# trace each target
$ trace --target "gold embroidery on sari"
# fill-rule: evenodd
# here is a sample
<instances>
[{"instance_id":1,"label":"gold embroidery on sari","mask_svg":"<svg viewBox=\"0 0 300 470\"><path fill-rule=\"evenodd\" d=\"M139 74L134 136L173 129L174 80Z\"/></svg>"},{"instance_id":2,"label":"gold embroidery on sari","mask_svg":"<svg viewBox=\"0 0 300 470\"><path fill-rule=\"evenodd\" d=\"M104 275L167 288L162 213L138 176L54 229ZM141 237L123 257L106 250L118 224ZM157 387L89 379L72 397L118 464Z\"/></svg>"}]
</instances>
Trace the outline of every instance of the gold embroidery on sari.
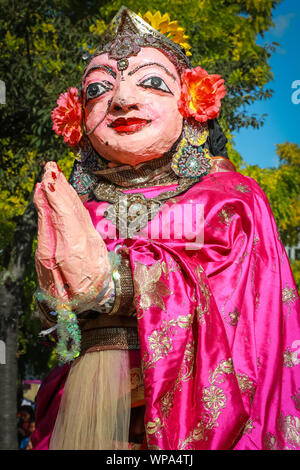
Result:
<instances>
[{"instance_id":1,"label":"gold embroidery on sari","mask_svg":"<svg viewBox=\"0 0 300 470\"><path fill-rule=\"evenodd\" d=\"M289 368L297 366L299 363L300 362L297 355L298 353L298 351L292 351L288 346L287 348L284 352L283 350L283 366Z\"/></svg>"},{"instance_id":2,"label":"gold embroidery on sari","mask_svg":"<svg viewBox=\"0 0 300 470\"><path fill-rule=\"evenodd\" d=\"M259 298L260 298L258 293L256 293L255 296L254 300L255 302L255 309L257 309L260 304L260 302Z\"/></svg>"},{"instance_id":3,"label":"gold embroidery on sari","mask_svg":"<svg viewBox=\"0 0 300 470\"><path fill-rule=\"evenodd\" d=\"M261 368L262 367L261 363L261 359L258 355L257 360L257 368Z\"/></svg>"},{"instance_id":4,"label":"gold embroidery on sari","mask_svg":"<svg viewBox=\"0 0 300 470\"><path fill-rule=\"evenodd\" d=\"M196 272L198 275L199 277L204 271L204 269L201 264L198 264L196 268Z\"/></svg>"},{"instance_id":5,"label":"gold embroidery on sari","mask_svg":"<svg viewBox=\"0 0 300 470\"><path fill-rule=\"evenodd\" d=\"M257 256L256 245L259 240L259 238L255 236L254 239L252 252L254 255L254 262L251 277L251 288L254 299L255 310L256 309L257 309L260 304L259 297L260 297L258 292L256 289L256 284L258 284L254 282L255 269L257 264Z\"/></svg>"},{"instance_id":6,"label":"gold embroidery on sari","mask_svg":"<svg viewBox=\"0 0 300 470\"><path fill-rule=\"evenodd\" d=\"M240 184L234 186L234 188L237 192L238 191L242 193L246 193L250 192L250 189L248 185L243 185L242 183L238 183Z\"/></svg>"},{"instance_id":7,"label":"gold embroidery on sari","mask_svg":"<svg viewBox=\"0 0 300 470\"><path fill-rule=\"evenodd\" d=\"M174 272L181 272L181 268L179 264L174 260L172 258L167 261L168 262L163 261L161 264L161 267L163 272L169 280L169 273Z\"/></svg>"},{"instance_id":8,"label":"gold embroidery on sari","mask_svg":"<svg viewBox=\"0 0 300 470\"><path fill-rule=\"evenodd\" d=\"M284 416L281 412L278 421L278 426L281 433L287 446L291 446L294 450L295 449L300 447L300 418L290 415Z\"/></svg>"},{"instance_id":9,"label":"gold embroidery on sari","mask_svg":"<svg viewBox=\"0 0 300 470\"><path fill-rule=\"evenodd\" d=\"M282 291L282 302L286 305L288 305L288 312L285 316L283 323L283 328L285 327L285 323L287 319L290 314L291 310L291 303L294 303L299 297L295 288L290 288L287 283L286 286Z\"/></svg>"},{"instance_id":10,"label":"gold embroidery on sari","mask_svg":"<svg viewBox=\"0 0 300 470\"><path fill-rule=\"evenodd\" d=\"M242 264L245 259L248 255L247 251L246 253L245 251L240 258L239 256L239 258L236 262L236 264Z\"/></svg>"},{"instance_id":11,"label":"gold embroidery on sari","mask_svg":"<svg viewBox=\"0 0 300 470\"><path fill-rule=\"evenodd\" d=\"M160 400L160 414L162 415L162 419L156 417L153 422L148 422L146 426L147 438L148 443L151 435L155 434L155 438L160 438L162 428L164 428L171 409L173 405L174 397L176 390L182 390L182 383L187 381L191 379L193 370L194 362L194 346L193 342L189 342L187 345L184 353L183 362L175 382L173 388L168 391Z\"/></svg>"},{"instance_id":12,"label":"gold embroidery on sari","mask_svg":"<svg viewBox=\"0 0 300 470\"><path fill-rule=\"evenodd\" d=\"M152 357L147 360L145 358L147 353L146 352L143 361L143 369L145 370L155 366L154 365L158 360L162 359L167 356L172 349L172 336L177 333L173 329L177 326L185 329L190 327L192 322L193 316L190 314L186 316L180 316L176 319L172 319L167 322L163 321L159 330L155 329L148 339L149 343L149 348L152 352Z\"/></svg>"},{"instance_id":13,"label":"gold embroidery on sari","mask_svg":"<svg viewBox=\"0 0 300 470\"><path fill-rule=\"evenodd\" d=\"M277 420L277 426L279 433L278 437L269 432L264 436L263 441L263 445L264 449L269 450L295 450L299 449L300 445L300 420L298 417L291 415L285 415L281 412L279 417Z\"/></svg>"},{"instance_id":14,"label":"gold embroidery on sari","mask_svg":"<svg viewBox=\"0 0 300 470\"><path fill-rule=\"evenodd\" d=\"M225 379L226 378L222 376L225 374L233 374L234 370L232 358L229 358L227 361L223 359L212 375L210 371L210 383L215 383L213 382L219 383L223 383ZM220 376L219 378L217 377Z\"/></svg>"},{"instance_id":15,"label":"gold embroidery on sari","mask_svg":"<svg viewBox=\"0 0 300 470\"><path fill-rule=\"evenodd\" d=\"M174 396L176 390L182 390L182 383L188 381L192 376L193 369L194 363L194 346L193 342L189 342L187 345L184 353L183 362L176 380L172 389L167 392L160 400L161 406L161 412L164 417L164 421L167 418L173 405Z\"/></svg>"},{"instance_id":16,"label":"gold embroidery on sari","mask_svg":"<svg viewBox=\"0 0 300 470\"><path fill-rule=\"evenodd\" d=\"M219 425L217 421L222 411L226 407L227 398L222 388L219 387L215 384L220 384L224 382L227 374L234 374L234 369L232 359L230 359L221 361L221 362L212 374L210 370L209 378L210 386L203 389L201 400L206 411L202 415L201 419L186 439L179 441L178 448L179 450L183 450L194 443L195 441L206 440L208 439L208 432Z\"/></svg>"},{"instance_id":17,"label":"gold embroidery on sari","mask_svg":"<svg viewBox=\"0 0 300 470\"><path fill-rule=\"evenodd\" d=\"M225 205L223 209L217 213L221 223L227 225L228 227L231 223L233 215L234 217L235 212L233 208L229 206Z\"/></svg>"},{"instance_id":18,"label":"gold embroidery on sari","mask_svg":"<svg viewBox=\"0 0 300 470\"><path fill-rule=\"evenodd\" d=\"M196 269L196 272L198 280L198 284L200 289L201 295L201 300L199 304L196 308L197 318L200 324L205 324L205 315L209 314L210 300L211 295L212 295L206 279L203 274L204 272L203 267L199 264Z\"/></svg>"},{"instance_id":19,"label":"gold embroidery on sari","mask_svg":"<svg viewBox=\"0 0 300 470\"><path fill-rule=\"evenodd\" d=\"M216 222L218 223L219 222L219 226L214 225L205 219L205 224L212 228L212 229L222 231L222 232L227 231L229 226L230 226L232 219L236 212L234 207L230 206L226 204L227 205L224 205L223 209L217 212L217 215L219 219L220 220ZM213 221L215 218L215 216L213 216Z\"/></svg>"},{"instance_id":20,"label":"gold embroidery on sari","mask_svg":"<svg viewBox=\"0 0 300 470\"><path fill-rule=\"evenodd\" d=\"M253 422L254 420L253 419L249 419L246 423L243 431L243 434L250 434L255 427L253 426Z\"/></svg>"},{"instance_id":21,"label":"gold embroidery on sari","mask_svg":"<svg viewBox=\"0 0 300 470\"><path fill-rule=\"evenodd\" d=\"M236 306L234 311L228 313L229 307L226 306L230 302L234 303L233 297L237 290L243 275L243 262L248 255L245 251L236 264L238 268L239 272L237 274L237 278L235 284L232 289L231 293L227 296L226 300L222 306L221 305L221 310L224 321L228 324L232 326L236 326L240 315ZM240 241L240 252L242 252L243 248L247 241L246 237L244 235Z\"/></svg>"},{"instance_id":22,"label":"gold embroidery on sari","mask_svg":"<svg viewBox=\"0 0 300 470\"><path fill-rule=\"evenodd\" d=\"M260 242L260 238L259 237L255 235L254 237L253 244L255 246Z\"/></svg>"},{"instance_id":23,"label":"gold embroidery on sari","mask_svg":"<svg viewBox=\"0 0 300 470\"><path fill-rule=\"evenodd\" d=\"M263 449L266 450L276 450L277 441L275 436L269 432L264 436L263 441Z\"/></svg>"},{"instance_id":24,"label":"gold embroidery on sari","mask_svg":"<svg viewBox=\"0 0 300 470\"><path fill-rule=\"evenodd\" d=\"M242 394L246 394L250 399L251 403L253 401L256 389L256 384L245 374L236 374L237 380L238 380L238 384Z\"/></svg>"},{"instance_id":25,"label":"gold embroidery on sari","mask_svg":"<svg viewBox=\"0 0 300 470\"><path fill-rule=\"evenodd\" d=\"M138 309L137 307L138 318L142 317L144 313L143 311L148 309L152 306L156 306L165 311L166 309L164 302L163 297L172 295L172 293L168 287L160 279L162 274L162 270L159 260L155 264L149 267L139 262L135 262L134 280L135 292L135 299Z\"/></svg>"},{"instance_id":26,"label":"gold embroidery on sari","mask_svg":"<svg viewBox=\"0 0 300 470\"><path fill-rule=\"evenodd\" d=\"M282 299L283 303L288 304L291 302L293 303L298 297L296 289L292 288L288 288L290 287L287 285L286 285L285 289L282 290Z\"/></svg>"},{"instance_id":27,"label":"gold embroidery on sari","mask_svg":"<svg viewBox=\"0 0 300 470\"><path fill-rule=\"evenodd\" d=\"M229 312L230 321L228 323L232 326L237 326L239 318L241 314L236 307L233 312Z\"/></svg>"},{"instance_id":28,"label":"gold embroidery on sari","mask_svg":"<svg viewBox=\"0 0 300 470\"><path fill-rule=\"evenodd\" d=\"M294 396L293 394L291 398L294 400L296 409L299 410L300 410L300 387Z\"/></svg>"},{"instance_id":29,"label":"gold embroidery on sari","mask_svg":"<svg viewBox=\"0 0 300 470\"><path fill-rule=\"evenodd\" d=\"M153 422L149 421L146 425L146 431L147 435L151 435L154 434L161 428L162 424L160 419L159 418L155 418Z\"/></svg>"},{"instance_id":30,"label":"gold embroidery on sari","mask_svg":"<svg viewBox=\"0 0 300 470\"><path fill-rule=\"evenodd\" d=\"M212 386L203 390L202 402L203 402L205 408L213 413L219 411L220 408L224 408L227 400L225 395L222 389L215 386L216 385L210 385Z\"/></svg>"}]
</instances>

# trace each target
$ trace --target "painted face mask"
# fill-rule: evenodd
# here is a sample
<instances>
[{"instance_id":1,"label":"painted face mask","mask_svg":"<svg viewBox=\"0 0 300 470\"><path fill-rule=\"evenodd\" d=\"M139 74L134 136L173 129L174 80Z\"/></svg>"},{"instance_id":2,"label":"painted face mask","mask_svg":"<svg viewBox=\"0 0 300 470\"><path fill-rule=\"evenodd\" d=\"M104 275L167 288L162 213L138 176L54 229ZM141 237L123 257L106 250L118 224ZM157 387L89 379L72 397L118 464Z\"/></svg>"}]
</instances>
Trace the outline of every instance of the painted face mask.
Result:
<instances>
[{"instance_id":1,"label":"painted face mask","mask_svg":"<svg viewBox=\"0 0 300 470\"><path fill-rule=\"evenodd\" d=\"M133 166L145 161L160 157L171 148L173 144L179 137L182 131L183 118L177 104L180 97L181 87L180 78L175 67L165 55L155 48L142 48L138 54L128 59L128 68L122 72L117 69L117 60L109 59L108 54L103 54L94 58L91 62L85 74L83 82L83 101L85 130L95 150L106 159L117 164L128 164Z\"/></svg>"}]
</instances>

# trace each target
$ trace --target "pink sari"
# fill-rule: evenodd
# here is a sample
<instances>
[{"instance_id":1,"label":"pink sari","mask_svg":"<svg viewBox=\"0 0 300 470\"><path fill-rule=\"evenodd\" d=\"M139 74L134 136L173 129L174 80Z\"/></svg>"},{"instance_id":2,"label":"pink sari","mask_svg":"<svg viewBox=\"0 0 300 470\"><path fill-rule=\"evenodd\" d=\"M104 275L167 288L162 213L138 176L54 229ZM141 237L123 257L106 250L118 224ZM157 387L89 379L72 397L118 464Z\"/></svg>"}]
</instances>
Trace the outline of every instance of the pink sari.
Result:
<instances>
[{"instance_id":1,"label":"pink sari","mask_svg":"<svg viewBox=\"0 0 300 470\"><path fill-rule=\"evenodd\" d=\"M249 450L300 448L299 423L300 379L298 354L300 343L299 298L285 251L279 239L277 230L267 198L255 181L236 172L229 171L208 175L183 194L168 200L143 231L132 238L119 238L114 225L102 217L107 204L94 201L85 203L95 226L111 250L120 244L129 247L138 316L138 325L144 374L146 408L145 425L149 449L178 450L199 449L207 450L226 449ZM142 192L147 197L154 197L162 188L148 188Z\"/></svg>"}]
</instances>

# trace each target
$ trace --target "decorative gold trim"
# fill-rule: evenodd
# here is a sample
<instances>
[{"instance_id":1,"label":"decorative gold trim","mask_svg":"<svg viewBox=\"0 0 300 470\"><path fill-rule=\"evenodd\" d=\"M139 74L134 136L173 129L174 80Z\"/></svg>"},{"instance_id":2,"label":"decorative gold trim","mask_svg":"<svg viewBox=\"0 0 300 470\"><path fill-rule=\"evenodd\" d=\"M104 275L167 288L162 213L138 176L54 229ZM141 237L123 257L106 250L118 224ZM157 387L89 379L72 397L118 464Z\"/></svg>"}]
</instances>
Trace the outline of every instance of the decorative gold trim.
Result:
<instances>
[{"instance_id":1,"label":"decorative gold trim","mask_svg":"<svg viewBox=\"0 0 300 470\"><path fill-rule=\"evenodd\" d=\"M128 258L122 257L119 269L112 275L115 285L116 300L112 310L108 315L111 316L117 315L120 316L131 316L136 314L135 308L133 305L134 289L133 284L133 280L130 266L130 262Z\"/></svg>"},{"instance_id":2,"label":"decorative gold trim","mask_svg":"<svg viewBox=\"0 0 300 470\"><path fill-rule=\"evenodd\" d=\"M127 350L138 349L140 348L137 328L95 328L97 329L85 330L82 332L81 345L81 355L90 352L99 351L108 349Z\"/></svg>"}]
</instances>

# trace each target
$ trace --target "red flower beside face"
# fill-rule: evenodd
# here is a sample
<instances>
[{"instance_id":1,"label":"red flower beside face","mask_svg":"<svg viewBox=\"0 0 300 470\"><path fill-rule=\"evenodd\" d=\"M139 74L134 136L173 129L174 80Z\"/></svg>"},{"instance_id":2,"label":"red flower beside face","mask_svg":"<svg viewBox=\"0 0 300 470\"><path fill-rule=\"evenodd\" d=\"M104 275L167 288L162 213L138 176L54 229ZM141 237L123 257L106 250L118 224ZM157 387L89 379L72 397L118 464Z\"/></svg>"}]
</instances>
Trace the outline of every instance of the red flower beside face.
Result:
<instances>
[{"instance_id":1,"label":"red flower beside face","mask_svg":"<svg viewBox=\"0 0 300 470\"><path fill-rule=\"evenodd\" d=\"M60 95L57 101L58 106L52 111L51 116L53 123L53 129L58 135L62 135L66 143L71 146L77 145L81 139L83 133L82 130L82 110L78 95L78 89L72 86L66 93Z\"/></svg>"},{"instance_id":2,"label":"red flower beside face","mask_svg":"<svg viewBox=\"0 0 300 470\"><path fill-rule=\"evenodd\" d=\"M181 96L178 102L178 108L183 117L188 118L192 117L199 122L205 122L210 119L218 117L221 104L221 99L225 96L226 92L224 81L221 76L216 74L210 75L203 69L200 66L193 69L186 69L181 76L182 84Z\"/></svg>"}]
</instances>

